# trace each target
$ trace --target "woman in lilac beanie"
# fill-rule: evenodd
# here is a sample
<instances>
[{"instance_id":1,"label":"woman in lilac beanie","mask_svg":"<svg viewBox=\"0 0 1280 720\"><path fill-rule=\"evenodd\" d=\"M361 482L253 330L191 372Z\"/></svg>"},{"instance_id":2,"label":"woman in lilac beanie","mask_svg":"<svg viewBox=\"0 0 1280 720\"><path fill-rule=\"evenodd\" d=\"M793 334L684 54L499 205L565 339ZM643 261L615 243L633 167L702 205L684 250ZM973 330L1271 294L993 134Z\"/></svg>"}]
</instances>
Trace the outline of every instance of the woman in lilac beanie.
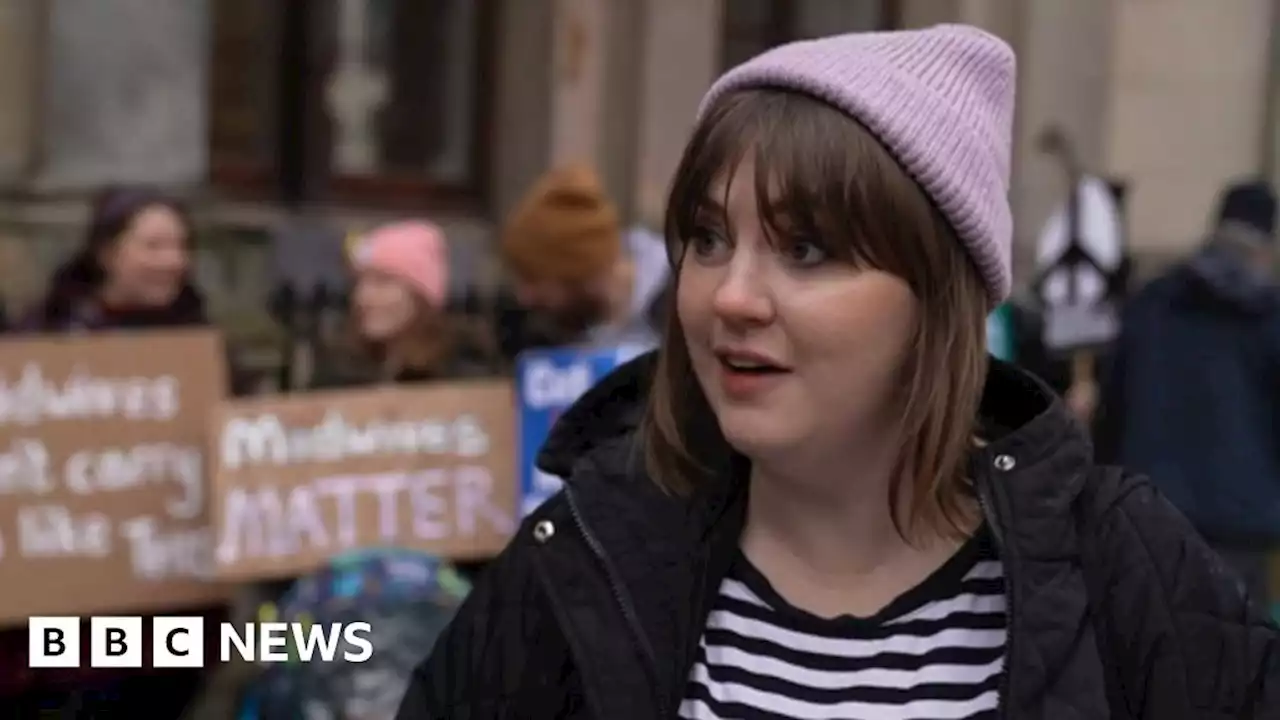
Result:
<instances>
[{"instance_id":1,"label":"woman in lilac beanie","mask_svg":"<svg viewBox=\"0 0 1280 720\"><path fill-rule=\"evenodd\" d=\"M985 317L1010 292L1011 219L1007 200L1016 66L1009 46L974 27L942 26L925 30L847 35L796 43L771 50L722 76L707 94L671 189L665 229L675 278L674 305L661 349L623 366L580 399L561 419L538 457L542 470L566 478L565 490L533 513L436 645L405 698L399 718L592 718L596 720L773 718L895 720L1280 717L1280 637L1201 539L1144 478L1094 465L1087 435L1043 382L985 353Z\"/></svg>"}]
</instances>

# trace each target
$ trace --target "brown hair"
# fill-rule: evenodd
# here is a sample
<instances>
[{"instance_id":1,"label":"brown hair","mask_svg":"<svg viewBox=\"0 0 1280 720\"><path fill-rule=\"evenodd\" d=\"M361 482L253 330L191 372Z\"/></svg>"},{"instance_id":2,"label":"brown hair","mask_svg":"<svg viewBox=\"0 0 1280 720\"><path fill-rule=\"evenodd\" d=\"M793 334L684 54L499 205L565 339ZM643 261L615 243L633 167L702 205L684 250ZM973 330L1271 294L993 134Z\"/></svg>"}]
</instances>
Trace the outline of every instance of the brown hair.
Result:
<instances>
[{"instance_id":1,"label":"brown hair","mask_svg":"<svg viewBox=\"0 0 1280 720\"><path fill-rule=\"evenodd\" d=\"M921 303L920 321L914 332L913 351L902 372L903 454L897 461L890 499L892 517L902 536L910 540L919 526L946 535L964 534L975 519L965 472L986 373L985 321L989 303L980 274L948 223L920 187L867 129L846 115L807 95L773 90L749 90L728 95L713 105L695 130L678 167L669 197L665 228L676 293L685 242L698 234L698 218L707 211L707 192L716 178L752 154L760 217L771 239L801 238L821 244L833 259L890 273L906 281ZM653 479L669 491L687 494L731 453L693 372L678 316L669 312L644 426L644 456ZM903 526L899 501L903 482L911 482L911 499Z\"/></svg>"}]
</instances>

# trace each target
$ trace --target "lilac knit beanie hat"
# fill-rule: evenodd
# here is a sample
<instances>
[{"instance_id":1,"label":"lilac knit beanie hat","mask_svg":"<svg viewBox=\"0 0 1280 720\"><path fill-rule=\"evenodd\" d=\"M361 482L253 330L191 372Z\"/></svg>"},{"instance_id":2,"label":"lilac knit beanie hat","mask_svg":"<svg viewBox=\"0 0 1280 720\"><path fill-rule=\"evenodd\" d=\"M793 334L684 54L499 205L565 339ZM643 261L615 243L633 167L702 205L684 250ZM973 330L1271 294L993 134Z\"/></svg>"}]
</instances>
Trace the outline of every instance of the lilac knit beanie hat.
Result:
<instances>
[{"instance_id":1,"label":"lilac knit beanie hat","mask_svg":"<svg viewBox=\"0 0 1280 720\"><path fill-rule=\"evenodd\" d=\"M719 98L735 91L752 88L775 88L808 94L850 115L872 132L925 191L948 220L980 270L993 306L1008 297L1011 289L1012 218L1008 200L1016 67L1013 51L1005 42L977 28L960 25L942 25L920 30L848 34L787 44L769 51L729 71L713 84L701 103L700 119Z\"/></svg>"}]
</instances>

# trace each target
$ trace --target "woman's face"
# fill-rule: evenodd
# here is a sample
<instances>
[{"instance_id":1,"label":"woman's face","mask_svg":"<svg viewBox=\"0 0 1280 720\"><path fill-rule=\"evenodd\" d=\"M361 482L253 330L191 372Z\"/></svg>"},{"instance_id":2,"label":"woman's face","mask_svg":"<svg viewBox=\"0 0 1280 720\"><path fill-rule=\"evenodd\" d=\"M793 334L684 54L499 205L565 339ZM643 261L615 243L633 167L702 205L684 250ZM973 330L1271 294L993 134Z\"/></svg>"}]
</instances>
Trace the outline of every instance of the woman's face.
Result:
<instances>
[{"instance_id":1,"label":"woman's face","mask_svg":"<svg viewBox=\"0 0 1280 720\"><path fill-rule=\"evenodd\" d=\"M189 267L189 231L181 216L172 209L161 205L154 205L141 210L100 259L106 278L105 286L112 300L131 306L154 308L169 306L181 292Z\"/></svg>"},{"instance_id":2,"label":"woman's face","mask_svg":"<svg viewBox=\"0 0 1280 720\"><path fill-rule=\"evenodd\" d=\"M398 337L413 323L418 307L415 296L404 283L392 276L374 271L363 271L358 276L354 292L353 302L360 335L368 342L386 342Z\"/></svg>"},{"instance_id":3,"label":"woman's face","mask_svg":"<svg viewBox=\"0 0 1280 720\"><path fill-rule=\"evenodd\" d=\"M683 238L688 246L681 263L676 299L678 315L696 376L728 442L753 460L801 449L825 455L835 453L858 433L875 432L897 417L887 413L917 324L918 302L906 283L894 275L828 259L816 245L781 237L775 244L766 234L757 211L752 161L739 164L724 213L718 211L729 177L721 177L711 186L699 237ZM853 242L852 238L831 238L827 242Z\"/></svg>"}]
</instances>

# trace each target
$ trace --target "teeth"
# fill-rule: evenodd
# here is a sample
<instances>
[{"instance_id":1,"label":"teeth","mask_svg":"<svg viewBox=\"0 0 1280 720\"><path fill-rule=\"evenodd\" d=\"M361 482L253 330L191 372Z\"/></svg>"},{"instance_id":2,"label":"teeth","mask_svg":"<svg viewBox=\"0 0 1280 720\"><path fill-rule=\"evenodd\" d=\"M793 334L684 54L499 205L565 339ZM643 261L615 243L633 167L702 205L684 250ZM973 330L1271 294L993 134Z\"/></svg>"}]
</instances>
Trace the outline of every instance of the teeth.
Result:
<instances>
[{"instance_id":1,"label":"teeth","mask_svg":"<svg viewBox=\"0 0 1280 720\"><path fill-rule=\"evenodd\" d=\"M736 369L752 370L761 369L765 369L771 367L770 365L745 361L728 360L727 364Z\"/></svg>"}]
</instances>

